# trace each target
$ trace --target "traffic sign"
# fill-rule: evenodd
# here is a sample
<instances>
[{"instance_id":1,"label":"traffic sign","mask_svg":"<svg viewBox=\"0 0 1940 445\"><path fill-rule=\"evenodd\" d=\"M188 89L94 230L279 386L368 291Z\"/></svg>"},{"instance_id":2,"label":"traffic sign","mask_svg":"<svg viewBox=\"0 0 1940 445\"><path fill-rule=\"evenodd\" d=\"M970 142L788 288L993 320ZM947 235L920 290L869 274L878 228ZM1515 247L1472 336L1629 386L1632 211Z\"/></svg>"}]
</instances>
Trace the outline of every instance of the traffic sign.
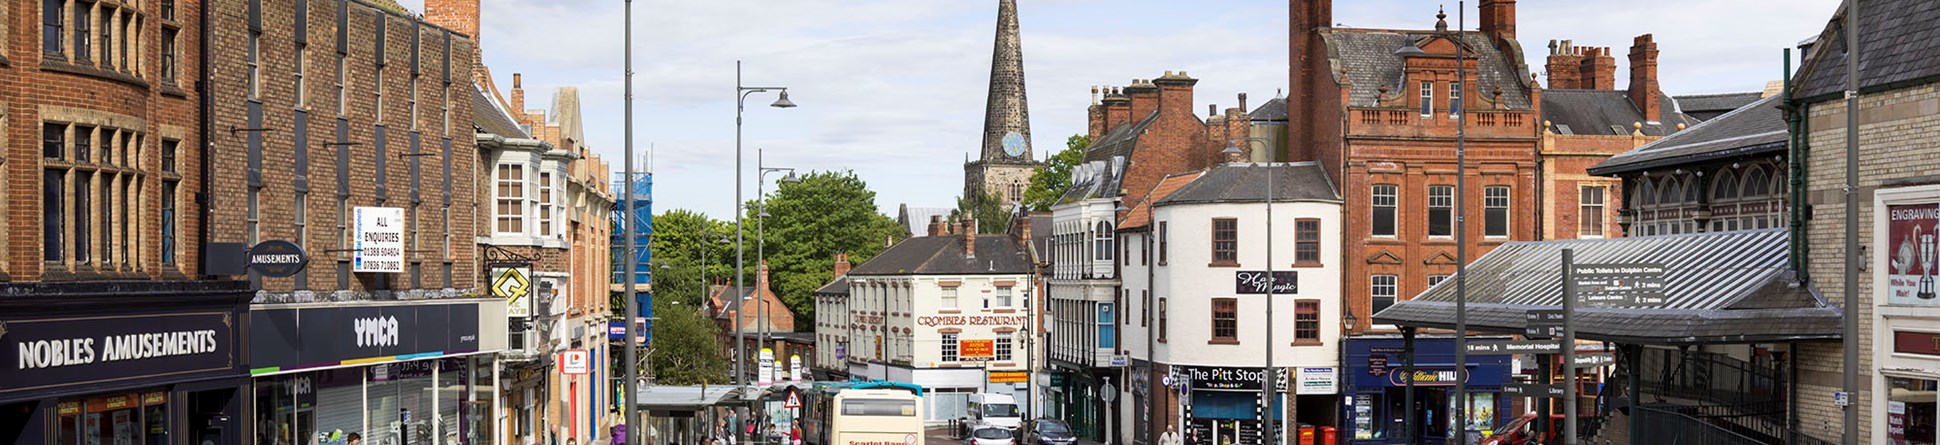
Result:
<instances>
[{"instance_id":1,"label":"traffic sign","mask_svg":"<svg viewBox=\"0 0 1940 445\"><path fill-rule=\"evenodd\" d=\"M1570 366L1572 368L1592 368L1606 366L1614 364L1616 360L1614 355L1609 353L1593 353L1589 354L1580 354L1573 356L1574 359Z\"/></svg>"},{"instance_id":2,"label":"traffic sign","mask_svg":"<svg viewBox=\"0 0 1940 445\"><path fill-rule=\"evenodd\" d=\"M802 408L802 405L798 391L792 388L788 392L783 407L787 409L797 409Z\"/></svg>"},{"instance_id":3,"label":"traffic sign","mask_svg":"<svg viewBox=\"0 0 1940 445\"><path fill-rule=\"evenodd\" d=\"M1564 388L1557 385L1534 383L1511 383L1505 385L1503 389L1504 394L1508 394L1532 397L1564 397Z\"/></svg>"},{"instance_id":4,"label":"traffic sign","mask_svg":"<svg viewBox=\"0 0 1940 445\"><path fill-rule=\"evenodd\" d=\"M1466 344L1468 354L1495 355L1526 354L1556 354L1562 351L1561 342L1553 340L1512 340L1506 341L1471 342Z\"/></svg>"}]
</instances>

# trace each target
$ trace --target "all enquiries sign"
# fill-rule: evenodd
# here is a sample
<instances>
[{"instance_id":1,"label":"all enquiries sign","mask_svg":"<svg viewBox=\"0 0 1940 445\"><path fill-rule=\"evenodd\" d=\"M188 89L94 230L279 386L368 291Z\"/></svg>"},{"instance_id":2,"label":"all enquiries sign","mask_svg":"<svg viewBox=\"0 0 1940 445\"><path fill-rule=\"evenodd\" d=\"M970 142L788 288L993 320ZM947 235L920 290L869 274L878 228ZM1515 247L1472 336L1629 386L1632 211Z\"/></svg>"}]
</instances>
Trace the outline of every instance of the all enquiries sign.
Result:
<instances>
[{"instance_id":1,"label":"all enquiries sign","mask_svg":"<svg viewBox=\"0 0 1940 445\"><path fill-rule=\"evenodd\" d=\"M405 222L403 208L375 207L356 207L354 211L355 225L355 254L353 264L353 272L403 273L404 251L402 241Z\"/></svg>"}]
</instances>

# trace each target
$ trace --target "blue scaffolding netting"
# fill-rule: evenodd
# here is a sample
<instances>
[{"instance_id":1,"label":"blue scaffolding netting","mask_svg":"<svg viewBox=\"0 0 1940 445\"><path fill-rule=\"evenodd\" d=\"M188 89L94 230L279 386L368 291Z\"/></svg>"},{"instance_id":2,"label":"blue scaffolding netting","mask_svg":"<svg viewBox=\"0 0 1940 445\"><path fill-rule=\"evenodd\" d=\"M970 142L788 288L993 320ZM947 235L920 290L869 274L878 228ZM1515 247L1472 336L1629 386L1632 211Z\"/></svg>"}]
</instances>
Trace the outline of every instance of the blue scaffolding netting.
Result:
<instances>
[{"instance_id":1,"label":"blue scaffolding netting","mask_svg":"<svg viewBox=\"0 0 1940 445\"><path fill-rule=\"evenodd\" d=\"M652 215L652 173L635 173L631 181L634 187L632 200L634 207L631 216L634 220L634 228L630 234L625 228L626 208L628 200L626 186L629 181L624 173L615 174L611 190L617 197L611 219L613 226L612 248L613 270L611 282L617 285L625 285L626 255L631 254L635 260L634 283L639 312L636 316L647 319L645 332L646 342L651 345L652 320L653 314L651 288L652 276L650 239L653 232ZM635 244L634 252L624 252L627 237L631 237ZM615 292L623 292L624 288L616 287Z\"/></svg>"}]
</instances>

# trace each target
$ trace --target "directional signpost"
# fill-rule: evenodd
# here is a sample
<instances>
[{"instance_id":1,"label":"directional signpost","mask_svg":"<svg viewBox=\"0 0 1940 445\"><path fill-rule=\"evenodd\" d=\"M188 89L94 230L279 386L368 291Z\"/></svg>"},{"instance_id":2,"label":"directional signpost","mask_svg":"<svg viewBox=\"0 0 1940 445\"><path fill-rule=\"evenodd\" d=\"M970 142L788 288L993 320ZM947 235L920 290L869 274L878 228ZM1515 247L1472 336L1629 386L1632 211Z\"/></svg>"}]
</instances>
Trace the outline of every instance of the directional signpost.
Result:
<instances>
[{"instance_id":1,"label":"directional signpost","mask_svg":"<svg viewBox=\"0 0 1940 445\"><path fill-rule=\"evenodd\" d=\"M1512 383L1504 386L1503 392L1507 394L1517 395L1531 397L1564 397L1564 389L1558 385L1535 383Z\"/></svg>"},{"instance_id":2,"label":"directional signpost","mask_svg":"<svg viewBox=\"0 0 1940 445\"><path fill-rule=\"evenodd\" d=\"M1614 355L1609 353L1594 353L1590 354L1575 354L1570 364L1571 369L1594 368L1612 365L1616 360Z\"/></svg>"},{"instance_id":3,"label":"directional signpost","mask_svg":"<svg viewBox=\"0 0 1940 445\"><path fill-rule=\"evenodd\" d=\"M1663 293L1665 283L1663 277L1665 268L1662 264L1650 263L1607 263L1575 265L1571 274L1577 295L1581 302L1597 307L1614 306L1662 306L1666 302Z\"/></svg>"}]
</instances>

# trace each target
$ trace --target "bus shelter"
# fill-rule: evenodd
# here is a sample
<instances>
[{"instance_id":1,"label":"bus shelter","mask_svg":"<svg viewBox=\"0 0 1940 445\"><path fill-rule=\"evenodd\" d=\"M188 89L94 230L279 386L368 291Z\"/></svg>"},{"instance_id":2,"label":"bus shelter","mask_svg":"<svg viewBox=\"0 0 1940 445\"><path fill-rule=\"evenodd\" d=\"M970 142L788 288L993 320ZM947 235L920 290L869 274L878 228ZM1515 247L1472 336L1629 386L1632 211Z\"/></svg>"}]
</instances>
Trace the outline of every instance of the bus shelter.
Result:
<instances>
[{"instance_id":1,"label":"bus shelter","mask_svg":"<svg viewBox=\"0 0 1940 445\"><path fill-rule=\"evenodd\" d=\"M641 423L647 445L698 445L703 438L722 436L726 432L725 425L736 424L732 408L743 406L738 403L741 390L732 386L705 385L701 386L644 386L639 389L638 404L642 416Z\"/></svg>"}]
</instances>

